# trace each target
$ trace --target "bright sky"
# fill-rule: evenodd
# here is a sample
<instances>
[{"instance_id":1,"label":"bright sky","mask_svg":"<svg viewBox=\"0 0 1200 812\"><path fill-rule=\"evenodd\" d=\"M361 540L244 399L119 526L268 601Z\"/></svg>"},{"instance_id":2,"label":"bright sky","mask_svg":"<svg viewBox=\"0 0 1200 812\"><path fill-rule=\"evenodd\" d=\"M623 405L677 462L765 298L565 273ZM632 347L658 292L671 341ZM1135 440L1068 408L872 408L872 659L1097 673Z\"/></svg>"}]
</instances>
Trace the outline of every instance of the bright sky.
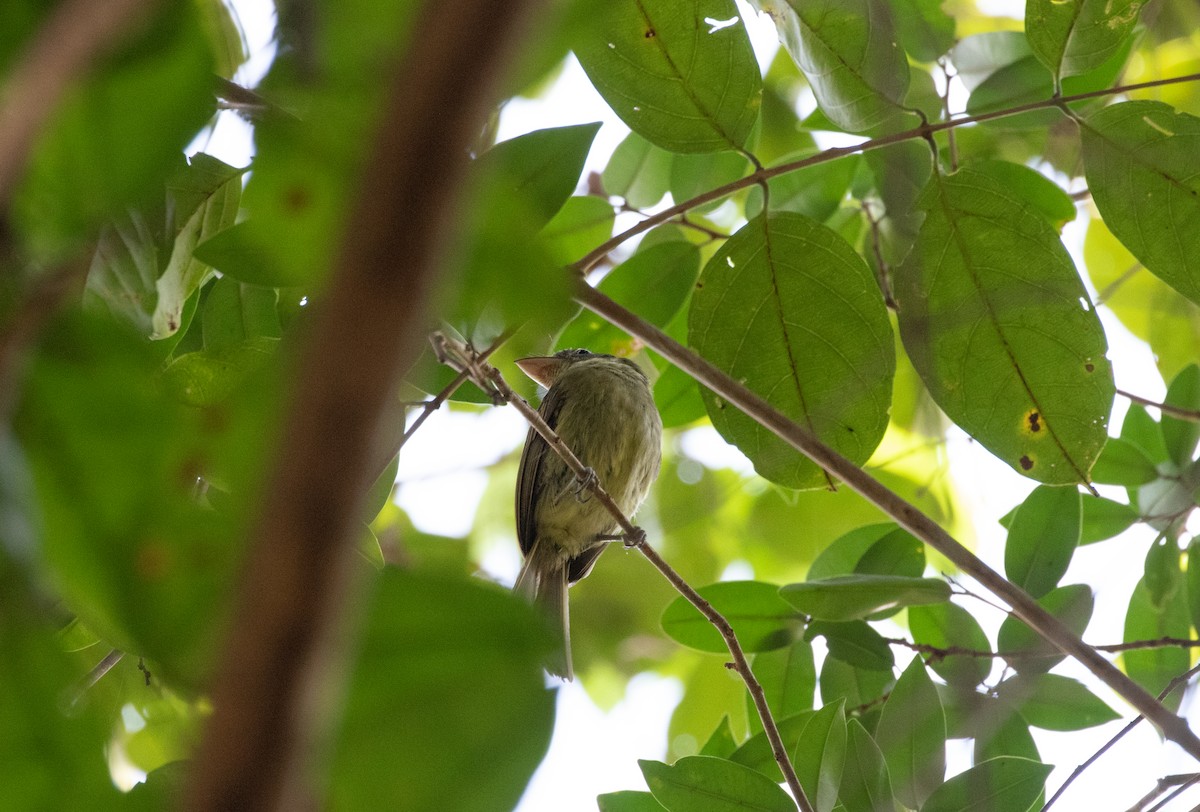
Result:
<instances>
[{"instance_id":1,"label":"bright sky","mask_svg":"<svg viewBox=\"0 0 1200 812\"><path fill-rule=\"evenodd\" d=\"M557 726L551 749L518 808L519 812L553 812L594 809L596 794L623 789L645 789L636 759L665 757L667 723L682 690L675 680L645 674L632 680L625 699L607 714L595 706L577 681L559 690ZM428 421L407 446L401 460L397 501L421 530L460 536L468 532L487 479L482 469L516 448L524 437L525 425L512 409L492 409L478 414L441 412ZM1070 789L1058 809L1128 808L1166 774L1196 769L1173 748L1164 748L1150 726L1141 725ZM1004 534L996 520L1021 501L1033 486L956 430L948 442L960 495L971 514L980 553L990 565L1002 571ZM628 131L595 92L576 62L570 59L558 82L542 100L515 100L506 107L500 122L500 141L534 129L593 121L604 121L586 168L601 170L612 150ZM1152 533L1134 529L1121 539L1079 549L1063 583L1083 582L1098 586L1096 611L1087 640L1114 643L1123 622L1126 601L1141 572L1142 560ZM1101 308L1119 388L1160 399L1165 391L1147 349ZM1121 720L1079 735L1034 731L1043 759L1058 766L1049 783L1051 791L1079 764L1122 726ZM267 0L234 0L255 56L238 79L252 86L272 60L273 9ZM250 130L233 115L225 114L214 132L193 145L238 166L247 164L252 153ZM705 463L751 471L748 462L710 429L695 429L686 436L689 454ZM762 66L766 67L777 46L773 27L739 2ZM483 568L500 582L511 583L520 565L514 533L513 545L486 558ZM1059 670L1086 681L1115 708L1128 716L1128 708L1078 667ZM987 0L989 13L1023 17L1019 1ZM1082 229L1072 222L1063 239L1081 266ZM956 746L950 758L950 775L969 765L969 748ZM1002 619L999 612L982 612L981 621L992 635ZM1126 404L1119 398L1111 425L1119 425ZM713 668L722 668L720 658L713 657ZM899 667L908 661L901 653Z\"/></svg>"}]
</instances>

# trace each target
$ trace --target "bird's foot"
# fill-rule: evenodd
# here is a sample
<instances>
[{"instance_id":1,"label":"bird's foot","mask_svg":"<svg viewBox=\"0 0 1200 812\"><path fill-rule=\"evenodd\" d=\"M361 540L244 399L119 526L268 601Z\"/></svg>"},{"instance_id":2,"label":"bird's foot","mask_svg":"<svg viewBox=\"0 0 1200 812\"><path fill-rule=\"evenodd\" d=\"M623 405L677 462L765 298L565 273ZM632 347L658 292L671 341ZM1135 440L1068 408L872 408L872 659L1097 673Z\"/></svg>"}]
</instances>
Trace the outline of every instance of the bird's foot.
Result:
<instances>
[{"instance_id":1,"label":"bird's foot","mask_svg":"<svg viewBox=\"0 0 1200 812\"><path fill-rule=\"evenodd\" d=\"M624 534L624 541L626 549L636 549L644 545L647 539L647 533L640 527L634 526L632 532Z\"/></svg>"},{"instance_id":2,"label":"bird's foot","mask_svg":"<svg viewBox=\"0 0 1200 812\"><path fill-rule=\"evenodd\" d=\"M586 503L591 498L593 490L599 482L598 477L594 470L590 467L585 469L584 474L576 477L576 486L575 496L577 500L582 503Z\"/></svg>"}]
</instances>

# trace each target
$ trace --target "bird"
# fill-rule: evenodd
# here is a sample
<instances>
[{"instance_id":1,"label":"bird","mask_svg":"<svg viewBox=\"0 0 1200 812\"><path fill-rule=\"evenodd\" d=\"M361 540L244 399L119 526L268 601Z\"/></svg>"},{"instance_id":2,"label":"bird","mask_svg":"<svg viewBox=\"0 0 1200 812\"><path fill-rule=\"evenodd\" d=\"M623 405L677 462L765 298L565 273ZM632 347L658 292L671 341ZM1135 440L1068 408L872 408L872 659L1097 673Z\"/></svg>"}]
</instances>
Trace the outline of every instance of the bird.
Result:
<instances>
[{"instance_id":1,"label":"bird","mask_svg":"<svg viewBox=\"0 0 1200 812\"><path fill-rule=\"evenodd\" d=\"M538 413L597 479L626 517L632 516L642 504L661 466L662 423L646 375L632 360L582 349L565 349L551 356L526 357L515 362L524 373L547 389ZM546 611L562 632L562 649L546 663L547 671L568 681L573 679L567 588L588 574L620 525L532 426L527 436L518 471L515 507L517 534L524 562L513 589Z\"/></svg>"}]
</instances>

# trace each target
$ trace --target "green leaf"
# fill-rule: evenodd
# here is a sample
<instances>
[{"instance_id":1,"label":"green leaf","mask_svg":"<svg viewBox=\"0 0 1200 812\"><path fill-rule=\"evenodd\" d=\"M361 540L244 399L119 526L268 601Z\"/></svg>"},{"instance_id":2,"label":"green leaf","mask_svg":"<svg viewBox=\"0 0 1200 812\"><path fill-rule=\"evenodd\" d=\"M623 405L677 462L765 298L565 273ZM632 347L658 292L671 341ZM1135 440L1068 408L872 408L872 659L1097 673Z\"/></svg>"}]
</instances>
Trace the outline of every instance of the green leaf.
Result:
<instances>
[{"instance_id":1,"label":"green leaf","mask_svg":"<svg viewBox=\"0 0 1200 812\"><path fill-rule=\"evenodd\" d=\"M691 756L680 759L672 765L648 760L639 760L639 765L656 800L671 812L744 812L749 809L765 812L794 812L795 806L790 797L776 784L761 774L740 764L706 756Z\"/></svg>"},{"instance_id":2,"label":"green leaf","mask_svg":"<svg viewBox=\"0 0 1200 812\"><path fill-rule=\"evenodd\" d=\"M1137 22L1145 0L1122 0L1114 3L1101 0L1069 0L1065 2L1050 0L1029 0L1025 10L1025 30L1032 50L1056 78L1085 73L1099 67L1125 44Z\"/></svg>"},{"instance_id":3,"label":"green leaf","mask_svg":"<svg viewBox=\"0 0 1200 812\"><path fill-rule=\"evenodd\" d=\"M844 765L847 741L846 721L843 701L826 705L811 716L798 740L790 748L790 755L802 788L818 812L829 812L836 806Z\"/></svg>"},{"instance_id":4,"label":"green leaf","mask_svg":"<svg viewBox=\"0 0 1200 812\"><path fill-rule=\"evenodd\" d=\"M966 610L956 604L948 602L925 606L914 606L909 608L908 619L914 642L943 649L956 647L979 651L991 651L991 646L985 633L973 616ZM986 680L991 670L991 660L987 658L951 654L930 660L930 667L949 684L965 688L972 688Z\"/></svg>"},{"instance_id":5,"label":"green leaf","mask_svg":"<svg viewBox=\"0 0 1200 812\"><path fill-rule=\"evenodd\" d=\"M216 281L206 298L202 309L201 324L204 348L208 350L228 349L249 340L262 337L279 338L282 332L277 309L278 294L274 289L247 285L227 276Z\"/></svg>"},{"instance_id":6,"label":"green leaf","mask_svg":"<svg viewBox=\"0 0 1200 812\"><path fill-rule=\"evenodd\" d=\"M751 768L779 782L784 780L774 756L771 744L761 727L761 720L758 721L758 731L729 756L729 760ZM774 717L784 747L789 753L803 740L810 721L817 715L815 711L809 710L787 717ZM751 706L748 712L752 719L757 718L757 711Z\"/></svg>"},{"instance_id":7,"label":"green leaf","mask_svg":"<svg viewBox=\"0 0 1200 812\"><path fill-rule=\"evenodd\" d=\"M672 158L670 174L669 190L674 201L682 203L710 190L742 178L751 167L746 157L737 152L724 151L713 154L675 154ZM694 208L692 212L704 212L719 207L725 200L719 199Z\"/></svg>"},{"instance_id":8,"label":"green leaf","mask_svg":"<svg viewBox=\"0 0 1200 812\"><path fill-rule=\"evenodd\" d=\"M984 733L975 736L973 755L976 764L1001 756L1014 756L1039 761L1040 755L1028 724L1018 712L1003 718L999 708L987 708L994 713L974 721L976 724L986 722L989 729ZM992 702L998 705L999 699ZM999 718L1004 720L996 724Z\"/></svg>"},{"instance_id":9,"label":"green leaf","mask_svg":"<svg viewBox=\"0 0 1200 812\"><path fill-rule=\"evenodd\" d=\"M1080 539L1082 503L1080 493L1073 487L1064 488L1058 487L1040 486L1034 489L1018 509L1010 527L1005 548L1005 572L1010 581L1026 590L1033 598L1040 598L1054 588L1065 573Z\"/></svg>"},{"instance_id":10,"label":"green leaf","mask_svg":"<svg viewBox=\"0 0 1200 812\"><path fill-rule=\"evenodd\" d=\"M916 118L902 107L909 83L908 59L899 45L892 14L886 3L876 0L820 0L816 2L789 0L787 4L770 6L782 42L810 83L821 111L839 127L849 132L862 132L901 129ZM760 9L766 4L755 2Z\"/></svg>"},{"instance_id":11,"label":"green leaf","mask_svg":"<svg viewBox=\"0 0 1200 812\"><path fill-rule=\"evenodd\" d=\"M599 94L631 129L662 148L675 152L712 152L742 148L756 120L761 98L761 77L746 30L731 0L700 0L658 5L643 4L634 0L615 0L602 6L588 31L575 45L575 53Z\"/></svg>"},{"instance_id":12,"label":"green leaf","mask_svg":"<svg viewBox=\"0 0 1200 812\"><path fill-rule=\"evenodd\" d=\"M1119 719L1119 715L1078 681L1064 676L1043 673L1018 675L1001 683L997 690L999 698L1013 708L1029 725L1049 730L1070 731L1085 729Z\"/></svg>"},{"instance_id":13,"label":"green leaf","mask_svg":"<svg viewBox=\"0 0 1200 812\"><path fill-rule=\"evenodd\" d=\"M1155 465L1167 462L1169 457L1162 434L1160 424L1151 417L1144 407L1139 404L1131 404L1121 427L1120 439L1133 444Z\"/></svg>"},{"instance_id":14,"label":"green leaf","mask_svg":"<svg viewBox=\"0 0 1200 812\"><path fill-rule=\"evenodd\" d=\"M1200 119L1177 111L1159 101L1132 101L1114 105L1080 121L1085 171L1090 191L1107 226L1147 269L1191 300L1200 303L1200 197Z\"/></svg>"},{"instance_id":15,"label":"green leaf","mask_svg":"<svg viewBox=\"0 0 1200 812\"><path fill-rule=\"evenodd\" d=\"M860 526L837 538L820 553L810 566L806 577L812 581L838 575L853 574L867 551L882 539L899 529L893 522Z\"/></svg>"},{"instance_id":16,"label":"green leaf","mask_svg":"<svg viewBox=\"0 0 1200 812\"><path fill-rule=\"evenodd\" d=\"M605 192L612 195L623 197L628 205L637 209L645 209L655 206L669 190L673 158L672 154L650 143L635 132L631 132L614 150L601 176Z\"/></svg>"},{"instance_id":17,"label":"green leaf","mask_svg":"<svg viewBox=\"0 0 1200 812\"><path fill-rule=\"evenodd\" d=\"M846 754L839 795L845 809L854 812L894 812L895 806L888 770L883 754L871 736L857 719L851 718L847 724L847 737Z\"/></svg>"},{"instance_id":18,"label":"green leaf","mask_svg":"<svg viewBox=\"0 0 1200 812\"><path fill-rule=\"evenodd\" d=\"M950 176L934 176L920 202L927 213L916 246L894 276L903 344L934 399L950 418L1013 468L1048 485L1084 482L1103 446L1114 387L1103 330L1072 263L1052 226L990 176L965 168Z\"/></svg>"},{"instance_id":19,"label":"green leaf","mask_svg":"<svg viewBox=\"0 0 1200 812\"><path fill-rule=\"evenodd\" d=\"M1000 756L981 763L951 778L930 796L921 812L1026 812L1044 789L1045 780L1052 770L1053 766L1021 758Z\"/></svg>"},{"instance_id":20,"label":"green leaf","mask_svg":"<svg viewBox=\"0 0 1200 812\"><path fill-rule=\"evenodd\" d=\"M936 603L948 600L951 593L948 583L939 579L881 575L856 574L786 585L780 589L780 594L801 612L823 620L844 621L861 619L883 610L919 604Z\"/></svg>"},{"instance_id":21,"label":"green leaf","mask_svg":"<svg viewBox=\"0 0 1200 812\"><path fill-rule=\"evenodd\" d=\"M875 735L876 741L886 760L896 798L910 808L918 809L944 780L946 731L944 715L939 697L920 657L914 657L897 682L884 706Z\"/></svg>"},{"instance_id":22,"label":"green leaf","mask_svg":"<svg viewBox=\"0 0 1200 812\"><path fill-rule=\"evenodd\" d=\"M887 313L872 273L859 256L834 232L798 214L781 213L752 220L730 238L704 268L690 308L688 343L704 357L769 400L771 404L857 464L863 464L877 446L885 429L896 358ZM750 457L761 476L789 488L812 488L828 484L828 477L818 466L706 389L701 393L715 428Z\"/></svg>"},{"instance_id":23,"label":"green leaf","mask_svg":"<svg viewBox=\"0 0 1200 812\"><path fill-rule=\"evenodd\" d=\"M174 334L183 323L183 310L187 300L211 274L211 267L195 256L195 248L207 239L232 226L237 216L242 189L241 176L245 170L231 167L210 156L200 154L194 156L186 174L177 183L183 187L176 192L182 211L188 211L190 202L195 202L195 208L178 227L168 263L156 282L157 302L152 318L152 338L161 339Z\"/></svg>"},{"instance_id":24,"label":"green leaf","mask_svg":"<svg viewBox=\"0 0 1200 812\"><path fill-rule=\"evenodd\" d=\"M879 245L884 262L896 266L908 255L925 215L916 207L916 202L930 179L933 167L932 154L927 144L915 140L903 142L867 152L863 157L875 181L874 189L857 194L877 206L876 195L882 201L884 210L882 218L877 217Z\"/></svg>"},{"instance_id":25,"label":"green leaf","mask_svg":"<svg viewBox=\"0 0 1200 812\"><path fill-rule=\"evenodd\" d=\"M334 744L329 788L331 806L346 809L419 809L490 810L514 806L548 747L553 726L555 692L544 689L541 661L553 640L530 607L504 590L467 578L385 569L380 575L350 677L341 725ZM406 720L402 726L377 724L381 716ZM469 772L471 781L458 780Z\"/></svg>"},{"instance_id":26,"label":"green leaf","mask_svg":"<svg viewBox=\"0 0 1200 812\"><path fill-rule=\"evenodd\" d=\"M942 9L943 0L891 0L899 43L910 56L918 62L933 62L946 53L955 43L955 19Z\"/></svg>"},{"instance_id":27,"label":"green leaf","mask_svg":"<svg viewBox=\"0 0 1200 812\"><path fill-rule=\"evenodd\" d=\"M861 158L857 155L851 155L835 160L818 163L806 168L773 177L768 182L770 194L770 208L772 212L785 211L799 213L819 222L825 222L837 211L861 165ZM763 195L760 186L750 188L745 208L747 218L753 218L761 212ZM787 163L814 154L796 152L783 157L777 163Z\"/></svg>"},{"instance_id":28,"label":"green leaf","mask_svg":"<svg viewBox=\"0 0 1200 812\"><path fill-rule=\"evenodd\" d=\"M1166 447L1172 461L1181 466L1191 462L1200 438L1200 422L1178 418L1164 411L1161 422L1161 429ZM1171 383L1164 404L1193 412L1200 412L1200 366L1192 364L1180 372Z\"/></svg>"},{"instance_id":29,"label":"green leaf","mask_svg":"<svg viewBox=\"0 0 1200 812\"><path fill-rule=\"evenodd\" d=\"M694 244L682 241L670 241L657 244L636 253L611 271L597 286L600 291L654 325L664 326L679 312L693 288L700 270L700 251ZM570 322L555 342L555 346L566 348L583 347L599 352L627 356L636 353L638 344L623 331L596 314L586 310Z\"/></svg>"},{"instance_id":30,"label":"green leaf","mask_svg":"<svg viewBox=\"0 0 1200 812\"><path fill-rule=\"evenodd\" d=\"M844 698L847 706L853 709L877 702L888 690L893 683L893 678L890 666L885 670L855 667L846 661L830 655L823 662L820 674L819 685L822 702L827 705L831 704Z\"/></svg>"},{"instance_id":31,"label":"green leaf","mask_svg":"<svg viewBox=\"0 0 1200 812\"><path fill-rule=\"evenodd\" d=\"M1047 671L1065 658L1056 646L1044 639L1015 616L1010 614L1002 623L997 636L997 650L1002 654L1009 665L1022 673ZM1077 635L1081 635L1090 620L1094 604L1094 597L1091 589L1086 585L1074 584L1055 588L1038 600L1039 605L1062 622Z\"/></svg>"},{"instance_id":32,"label":"green leaf","mask_svg":"<svg viewBox=\"0 0 1200 812\"><path fill-rule=\"evenodd\" d=\"M729 716L726 715L701 748L699 755L713 756L720 758L730 758L738 748L737 742L732 731Z\"/></svg>"},{"instance_id":33,"label":"green leaf","mask_svg":"<svg viewBox=\"0 0 1200 812\"><path fill-rule=\"evenodd\" d=\"M1191 631L1187 599L1183 590L1177 590L1162 606L1155 606L1144 577L1135 588L1129 602L1124 625L1124 641L1152 640L1164 637L1187 637ZM1187 650L1171 647L1125 651L1121 655L1126 673L1155 696L1165 688L1170 681L1187 670L1190 663L1190 654ZM1179 708L1182 692L1176 691L1161 701L1174 712Z\"/></svg>"},{"instance_id":34,"label":"green leaf","mask_svg":"<svg viewBox=\"0 0 1200 812\"><path fill-rule=\"evenodd\" d=\"M1012 196L1020 200L1034 211L1039 213L1059 231L1066 223L1074 220L1077 214L1075 202L1059 185L1039 172L1023 165L1001 160L985 160L972 163L970 169L986 174L1007 188Z\"/></svg>"},{"instance_id":35,"label":"green leaf","mask_svg":"<svg viewBox=\"0 0 1200 812\"><path fill-rule=\"evenodd\" d=\"M819 620L810 623L805 636L810 641L817 636L824 636L830 657L852 665L870 670L890 672L894 662L891 648L878 632L862 621L836 622ZM831 700L824 695L824 675L822 675L822 696L827 705Z\"/></svg>"},{"instance_id":36,"label":"green leaf","mask_svg":"<svg viewBox=\"0 0 1200 812\"><path fill-rule=\"evenodd\" d=\"M1080 544L1084 545L1114 537L1133 525L1139 518L1137 512L1127 505L1101 497L1089 495L1082 496L1082 516Z\"/></svg>"},{"instance_id":37,"label":"green leaf","mask_svg":"<svg viewBox=\"0 0 1200 812\"><path fill-rule=\"evenodd\" d=\"M212 57L198 24L194 4L177 0L144 17L137 36L116 53L97 61L85 79L75 82L32 147L24 176L14 190L12 216L18 232L24 234L38 253L56 255L111 215L153 199L186 147L215 109L211 89Z\"/></svg>"},{"instance_id":38,"label":"green leaf","mask_svg":"<svg viewBox=\"0 0 1200 812\"><path fill-rule=\"evenodd\" d=\"M762 652L755 655L751 664L753 673L760 683L773 716L777 719L785 719L812 708L816 684L816 672L811 644L805 640L796 640L786 648ZM748 693L747 698L752 730L759 730L751 700Z\"/></svg>"},{"instance_id":39,"label":"green leaf","mask_svg":"<svg viewBox=\"0 0 1200 812\"><path fill-rule=\"evenodd\" d=\"M926 562L924 544L907 530L900 528L896 528L870 546L854 566L854 573L917 578L924 572Z\"/></svg>"},{"instance_id":40,"label":"green leaf","mask_svg":"<svg viewBox=\"0 0 1200 812\"><path fill-rule=\"evenodd\" d=\"M599 812L662 812L664 808L656 801L651 793L640 791L618 791L597 796L597 801Z\"/></svg>"},{"instance_id":41,"label":"green leaf","mask_svg":"<svg viewBox=\"0 0 1200 812\"><path fill-rule=\"evenodd\" d=\"M579 259L592 249L611 237L615 215L612 205L603 198L589 195L585 196L572 196L565 201L562 207L542 229L541 235L545 242L548 255L558 264L567 265Z\"/></svg>"},{"instance_id":42,"label":"green leaf","mask_svg":"<svg viewBox=\"0 0 1200 812\"><path fill-rule=\"evenodd\" d=\"M1150 482L1158 478L1157 468L1137 445L1124 439L1109 437L1091 472L1092 481L1102 484L1111 484L1132 487Z\"/></svg>"},{"instance_id":43,"label":"green leaf","mask_svg":"<svg viewBox=\"0 0 1200 812\"><path fill-rule=\"evenodd\" d=\"M211 406L224 400L246 380L262 369L275 354L280 340L275 338L259 337L238 344L183 354L174 359L164 370L164 381L169 391L181 402L194 406Z\"/></svg>"},{"instance_id":44,"label":"green leaf","mask_svg":"<svg viewBox=\"0 0 1200 812\"><path fill-rule=\"evenodd\" d=\"M743 581L716 583L698 590L732 625L745 652L756 652L784 647L790 644L799 626L799 614L780 597L776 586L762 582ZM661 624L668 636L680 643L699 650L714 653L724 653L728 650L722 637L712 625L694 606L681 596L673 601L662 614Z\"/></svg>"}]
</instances>

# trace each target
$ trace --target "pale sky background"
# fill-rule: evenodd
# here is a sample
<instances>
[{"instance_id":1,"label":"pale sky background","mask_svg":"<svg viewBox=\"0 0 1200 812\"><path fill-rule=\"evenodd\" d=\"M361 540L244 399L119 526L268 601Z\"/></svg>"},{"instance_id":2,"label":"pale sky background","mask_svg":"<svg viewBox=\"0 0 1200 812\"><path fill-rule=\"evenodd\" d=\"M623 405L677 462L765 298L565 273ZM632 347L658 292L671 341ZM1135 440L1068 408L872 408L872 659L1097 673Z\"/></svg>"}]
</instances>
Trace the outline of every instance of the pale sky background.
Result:
<instances>
[{"instance_id":1,"label":"pale sky background","mask_svg":"<svg viewBox=\"0 0 1200 812\"><path fill-rule=\"evenodd\" d=\"M518 808L519 812L569 812L596 808L596 794L624 789L646 789L636 760L665 758L667 722L683 691L676 680L642 674L630 682L626 698L608 713L597 708L577 681L560 688L556 729L551 749ZM500 408L478 413L440 411L409 442L401 459L396 500L421 530L449 535L466 534L488 477L482 469L519 446L526 426L514 410ZM1055 809L1127 809L1163 775L1196 770L1196 765L1172 746L1163 747L1152 727L1142 724L1074 784ZM1035 487L954 428L947 448L960 498L972 521L981 557L1002 572L1004 532L997 521ZM499 141L542 127L603 121L586 168L602 170L610 153L628 131L600 99L572 57L557 83L543 99L511 101L500 118ZM1079 548L1062 583L1088 583L1097 589L1096 610L1085 639L1096 643L1118 642L1128 597L1142 570L1142 560L1153 533L1137 527L1121 539ZM1058 671L1085 681L1126 719L1078 733L1033 732L1044 760L1057 766L1048 783L1051 794L1075 767L1112 736L1133 713L1081 667L1064 665ZM1101 307L1118 387L1160 400L1166 393L1148 349ZM253 87L273 59L273 8L263 0L234 0L254 57L240 72L237 81ZM214 131L199 138L189 151L205 150L234 165L247 165L253 153L251 130L233 114L223 114ZM713 466L727 466L751 475L750 463L709 428L689 430L682 438L689 455ZM777 47L774 27L738 3L764 71ZM520 564L514 531L513 543L482 561L484 571L502 583L512 583ZM1023 18L1023 4L1017 0L977 0L985 13ZM1063 239L1081 268L1082 218L1066 226ZM948 777L969 766L969 746L952 741ZM978 617L993 638L1001 613L981 610ZM1168 807L1181 810L1200 799L1199 788ZM1110 425L1119 426L1127 404L1118 397ZM747 568L737 568L726 576L754 577ZM1190 701L1182 710L1195 723L1198 717ZM712 668L723 668L721 657L712 657ZM910 658L898 651L898 669ZM1123 500L1120 488L1108 494Z\"/></svg>"}]
</instances>

